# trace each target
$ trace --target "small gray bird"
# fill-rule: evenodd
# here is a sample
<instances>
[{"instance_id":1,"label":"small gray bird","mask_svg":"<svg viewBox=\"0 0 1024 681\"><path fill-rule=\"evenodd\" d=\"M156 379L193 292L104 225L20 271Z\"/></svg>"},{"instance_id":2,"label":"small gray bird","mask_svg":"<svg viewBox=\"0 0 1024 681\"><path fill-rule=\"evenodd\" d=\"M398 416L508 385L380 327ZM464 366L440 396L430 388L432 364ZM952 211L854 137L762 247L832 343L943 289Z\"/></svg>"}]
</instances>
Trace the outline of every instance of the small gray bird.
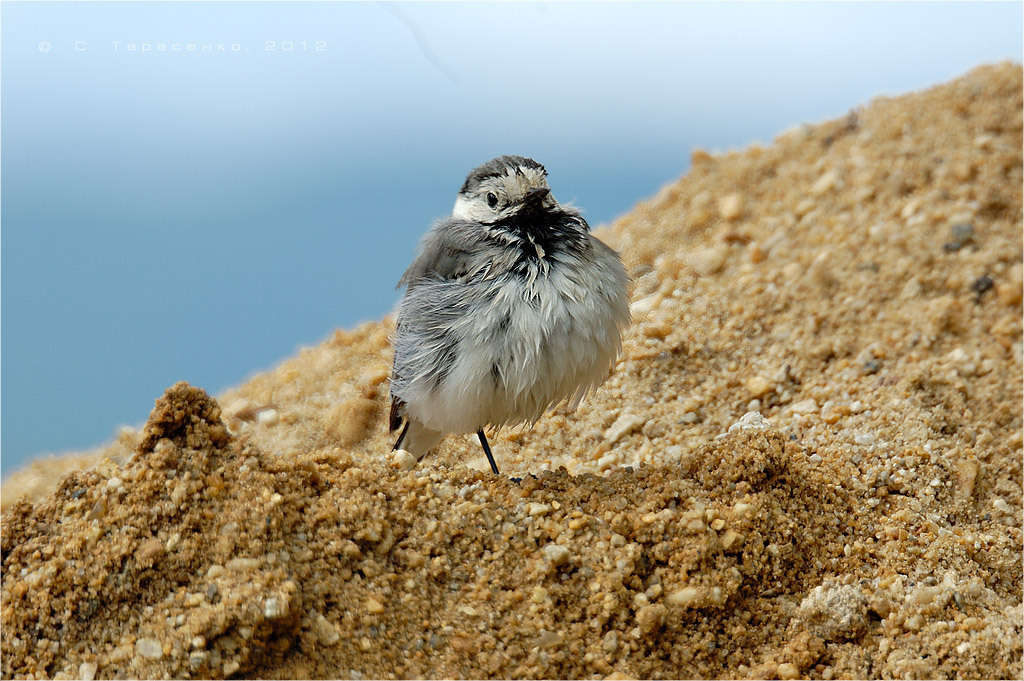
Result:
<instances>
[{"instance_id":1,"label":"small gray bird","mask_svg":"<svg viewBox=\"0 0 1024 681\"><path fill-rule=\"evenodd\" d=\"M605 380L621 348L621 332L629 324L628 277L617 253L589 233L589 225L575 208L558 204L548 187L545 167L530 158L503 155L471 171L459 192L452 215L437 222L423 237L415 258L398 284L407 287L398 312L391 386L390 431L404 426L393 449L405 449L419 460L449 433L476 432L494 473L499 474L483 428L536 422L545 411L567 400L574 409L581 399Z\"/></svg>"}]
</instances>

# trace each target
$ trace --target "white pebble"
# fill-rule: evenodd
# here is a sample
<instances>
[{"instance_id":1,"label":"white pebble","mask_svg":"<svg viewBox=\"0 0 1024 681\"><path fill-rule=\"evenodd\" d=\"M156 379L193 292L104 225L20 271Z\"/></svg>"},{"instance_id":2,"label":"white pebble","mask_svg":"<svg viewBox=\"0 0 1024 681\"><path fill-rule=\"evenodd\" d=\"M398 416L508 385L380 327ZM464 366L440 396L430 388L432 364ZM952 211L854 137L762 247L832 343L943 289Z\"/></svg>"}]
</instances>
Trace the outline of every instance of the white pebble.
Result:
<instances>
[{"instance_id":1,"label":"white pebble","mask_svg":"<svg viewBox=\"0 0 1024 681\"><path fill-rule=\"evenodd\" d=\"M816 402L813 398L808 398L792 405L790 409L793 413L800 414L810 414L818 411L818 406Z\"/></svg>"},{"instance_id":2,"label":"white pebble","mask_svg":"<svg viewBox=\"0 0 1024 681\"><path fill-rule=\"evenodd\" d=\"M630 310L631 316L635 319L639 316L647 313L656 308L660 302L660 297L658 294L654 294L633 302L630 306Z\"/></svg>"},{"instance_id":3,"label":"white pebble","mask_svg":"<svg viewBox=\"0 0 1024 681\"><path fill-rule=\"evenodd\" d=\"M152 660L160 660L163 656L163 648L160 642L153 638L140 638L136 643L136 652L141 657Z\"/></svg>"},{"instance_id":4,"label":"white pebble","mask_svg":"<svg viewBox=\"0 0 1024 681\"><path fill-rule=\"evenodd\" d=\"M550 561L552 565L557 566L563 565L569 561L571 555L568 549L558 544L549 543L542 549L546 558Z\"/></svg>"},{"instance_id":5,"label":"white pebble","mask_svg":"<svg viewBox=\"0 0 1024 681\"><path fill-rule=\"evenodd\" d=\"M265 409L267 410L260 411L258 415L258 421L260 425L267 426L272 426L277 424L280 419L280 413L275 409Z\"/></svg>"},{"instance_id":6,"label":"white pebble","mask_svg":"<svg viewBox=\"0 0 1024 681\"><path fill-rule=\"evenodd\" d=\"M282 616L286 613L286 608L283 607L278 598L274 597L266 598L264 609L264 615L266 619L276 619Z\"/></svg>"},{"instance_id":7,"label":"white pebble","mask_svg":"<svg viewBox=\"0 0 1024 681\"><path fill-rule=\"evenodd\" d=\"M399 449L394 454L392 458L392 464L401 470L411 470L416 465L417 459L409 452L403 449Z\"/></svg>"},{"instance_id":8,"label":"white pebble","mask_svg":"<svg viewBox=\"0 0 1024 681\"><path fill-rule=\"evenodd\" d=\"M700 590L695 587L684 587L684 588L671 594L665 598L669 604L678 605L686 607L694 604L700 598L701 594Z\"/></svg>"},{"instance_id":9,"label":"white pebble","mask_svg":"<svg viewBox=\"0 0 1024 681\"><path fill-rule=\"evenodd\" d=\"M548 514L553 509L550 505L533 502L530 502L527 506L527 511L530 516L543 516Z\"/></svg>"},{"instance_id":10,"label":"white pebble","mask_svg":"<svg viewBox=\"0 0 1024 681\"><path fill-rule=\"evenodd\" d=\"M749 411L742 416L739 420L731 425L728 430L729 433L739 430L765 430L769 428L771 424L762 414L756 411Z\"/></svg>"},{"instance_id":11,"label":"white pebble","mask_svg":"<svg viewBox=\"0 0 1024 681\"><path fill-rule=\"evenodd\" d=\"M622 437L643 425L645 421L642 417L632 413L627 412L620 415L612 425L605 432L605 439L612 445Z\"/></svg>"}]
</instances>

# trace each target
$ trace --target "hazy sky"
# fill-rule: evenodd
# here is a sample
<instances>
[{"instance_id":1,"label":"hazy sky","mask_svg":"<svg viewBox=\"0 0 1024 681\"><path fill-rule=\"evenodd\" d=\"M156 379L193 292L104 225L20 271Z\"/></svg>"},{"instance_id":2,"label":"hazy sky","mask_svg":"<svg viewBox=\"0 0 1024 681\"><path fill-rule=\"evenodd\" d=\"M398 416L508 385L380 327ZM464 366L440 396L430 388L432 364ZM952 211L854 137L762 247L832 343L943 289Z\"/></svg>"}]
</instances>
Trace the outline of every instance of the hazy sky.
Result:
<instances>
[{"instance_id":1,"label":"hazy sky","mask_svg":"<svg viewBox=\"0 0 1024 681\"><path fill-rule=\"evenodd\" d=\"M468 170L506 152L533 157L547 166L555 196L580 206L593 225L609 221L687 170L693 148L722 149L766 142L793 125L836 117L880 94L894 95L952 79L980 63L1022 58L1022 3L252 3L6 2L0 4L0 259L2 327L2 464L5 474L34 454L90 448L112 437L120 424L141 424L164 388L183 379L216 393L347 326L386 315L398 298L394 286L430 221L447 213Z\"/></svg>"}]
</instances>

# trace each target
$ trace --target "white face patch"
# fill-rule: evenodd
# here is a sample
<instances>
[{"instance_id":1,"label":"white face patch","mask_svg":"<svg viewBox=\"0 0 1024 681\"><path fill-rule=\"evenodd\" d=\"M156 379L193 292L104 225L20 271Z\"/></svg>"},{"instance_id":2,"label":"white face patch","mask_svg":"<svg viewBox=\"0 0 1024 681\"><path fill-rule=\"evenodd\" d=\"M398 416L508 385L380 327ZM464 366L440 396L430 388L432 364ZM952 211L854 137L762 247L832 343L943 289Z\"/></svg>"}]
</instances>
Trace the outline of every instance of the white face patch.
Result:
<instances>
[{"instance_id":1,"label":"white face patch","mask_svg":"<svg viewBox=\"0 0 1024 681\"><path fill-rule=\"evenodd\" d=\"M453 211L453 218L476 222L490 223L512 215L521 208L521 203L529 191L535 189L548 188L544 171L530 167L519 167L518 172L510 169L504 175L486 178L477 185L458 195ZM549 193L540 203L546 208L552 209L559 205Z\"/></svg>"}]
</instances>

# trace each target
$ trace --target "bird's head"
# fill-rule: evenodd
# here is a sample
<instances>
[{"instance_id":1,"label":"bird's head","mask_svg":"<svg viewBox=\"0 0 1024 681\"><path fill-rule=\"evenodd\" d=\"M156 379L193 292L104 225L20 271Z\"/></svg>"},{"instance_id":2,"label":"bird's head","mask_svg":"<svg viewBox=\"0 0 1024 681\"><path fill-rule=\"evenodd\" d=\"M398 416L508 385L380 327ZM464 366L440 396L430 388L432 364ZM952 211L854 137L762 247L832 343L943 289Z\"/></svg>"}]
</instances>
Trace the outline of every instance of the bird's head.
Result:
<instances>
[{"instance_id":1,"label":"bird's head","mask_svg":"<svg viewBox=\"0 0 1024 681\"><path fill-rule=\"evenodd\" d=\"M453 218L486 224L500 223L530 213L558 210L559 205L550 192L546 178L547 172L542 165L531 159L518 156L501 156L482 165L471 171L459 192L453 211Z\"/></svg>"}]
</instances>

